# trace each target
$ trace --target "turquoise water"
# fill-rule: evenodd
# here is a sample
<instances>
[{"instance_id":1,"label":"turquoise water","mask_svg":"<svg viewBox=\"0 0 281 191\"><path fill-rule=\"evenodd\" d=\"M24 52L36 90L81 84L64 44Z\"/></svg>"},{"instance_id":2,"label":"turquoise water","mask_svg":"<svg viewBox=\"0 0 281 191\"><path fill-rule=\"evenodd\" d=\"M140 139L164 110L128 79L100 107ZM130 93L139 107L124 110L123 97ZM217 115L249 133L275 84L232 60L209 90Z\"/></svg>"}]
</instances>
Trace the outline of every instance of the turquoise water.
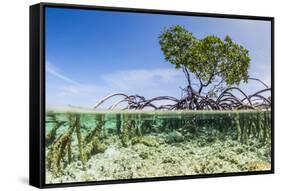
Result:
<instances>
[{"instance_id":1,"label":"turquoise water","mask_svg":"<svg viewBox=\"0 0 281 191\"><path fill-rule=\"evenodd\" d=\"M254 111L249 110L243 111L162 111L156 112L134 111L75 111L69 112L52 110L46 113L46 183L55 183L88 181L169 176L176 176L196 174L206 174L249 171L269 170L271 161L271 112L266 110Z\"/></svg>"}]
</instances>

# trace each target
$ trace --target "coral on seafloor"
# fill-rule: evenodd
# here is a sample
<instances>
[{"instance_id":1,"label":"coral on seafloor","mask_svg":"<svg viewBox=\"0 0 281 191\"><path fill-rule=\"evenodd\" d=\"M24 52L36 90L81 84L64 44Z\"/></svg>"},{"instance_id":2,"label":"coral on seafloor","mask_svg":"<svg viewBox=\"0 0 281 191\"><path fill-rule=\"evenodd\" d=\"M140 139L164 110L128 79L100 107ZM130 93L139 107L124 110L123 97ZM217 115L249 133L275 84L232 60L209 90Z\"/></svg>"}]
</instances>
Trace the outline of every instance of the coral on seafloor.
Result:
<instances>
[{"instance_id":1,"label":"coral on seafloor","mask_svg":"<svg viewBox=\"0 0 281 191\"><path fill-rule=\"evenodd\" d=\"M267 162L261 162L257 161L255 162L250 162L247 166L248 170L251 171L267 170L270 170L271 168L271 164Z\"/></svg>"},{"instance_id":2,"label":"coral on seafloor","mask_svg":"<svg viewBox=\"0 0 281 191\"><path fill-rule=\"evenodd\" d=\"M159 139L158 141L157 137L153 136L145 135L147 136L137 137L132 138L131 143L132 141L132 145L136 144L138 143L143 144L149 147L156 146L160 145L159 144Z\"/></svg>"}]
</instances>

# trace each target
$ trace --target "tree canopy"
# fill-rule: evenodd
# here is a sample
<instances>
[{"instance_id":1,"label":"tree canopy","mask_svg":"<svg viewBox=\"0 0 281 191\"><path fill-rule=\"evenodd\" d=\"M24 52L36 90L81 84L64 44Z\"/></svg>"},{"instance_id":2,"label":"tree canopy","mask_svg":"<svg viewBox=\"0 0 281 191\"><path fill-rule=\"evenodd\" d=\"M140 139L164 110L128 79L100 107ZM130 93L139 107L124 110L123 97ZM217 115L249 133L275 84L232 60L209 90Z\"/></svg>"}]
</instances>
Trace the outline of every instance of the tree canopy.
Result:
<instances>
[{"instance_id":1,"label":"tree canopy","mask_svg":"<svg viewBox=\"0 0 281 191\"><path fill-rule=\"evenodd\" d=\"M151 108L157 110L224 110L266 108L271 108L271 98L261 94L271 92L271 87L258 78L249 77L248 71L250 64L250 59L248 50L241 45L235 43L228 35L223 39L213 35L206 36L201 39L196 38L193 34L181 26L177 25L172 27L163 29L159 37L159 42L166 60L172 64L178 69L182 69L184 73L188 83L186 87L182 89L184 95L179 99L175 97L162 95L148 99L143 96L137 94L133 95L129 95L119 92L107 96L99 101L94 107L94 110L109 99L117 96L122 98L119 101L110 106L110 109L115 109L120 103L127 103L123 109L137 109L142 110L146 108ZM249 80L253 80L258 82L264 86L264 88L254 93L248 95L237 86L242 82L246 82ZM169 103L159 105L159 101L164 101ZM235 95L237 92L239 96Z\"/></svg>"},{"instance_id":2,"label":"tree canopy","mask_svg":"<svg viewBox=\"0 0 281 191\"><path fill-rule=\"evenodd\" d=\"M222 89L223 86L239 85L242 81L247 82L248 78L249 78L248 71L250 63L250 58L247 49L233 41L230 36L227 36L223 39L213 35L207 36L201 39L196 38L193 34L180 25L178 25L164 29L159 36L159 42L165 57L165 60L169 62L179 69L182 69L188 81L188 86L194 93L194 88L191 79L190 73L194 74L199 83L198 89L196 90L199 96L204 88L209 86L208 91L210 95Z\"/></svg>"}]
</instances>

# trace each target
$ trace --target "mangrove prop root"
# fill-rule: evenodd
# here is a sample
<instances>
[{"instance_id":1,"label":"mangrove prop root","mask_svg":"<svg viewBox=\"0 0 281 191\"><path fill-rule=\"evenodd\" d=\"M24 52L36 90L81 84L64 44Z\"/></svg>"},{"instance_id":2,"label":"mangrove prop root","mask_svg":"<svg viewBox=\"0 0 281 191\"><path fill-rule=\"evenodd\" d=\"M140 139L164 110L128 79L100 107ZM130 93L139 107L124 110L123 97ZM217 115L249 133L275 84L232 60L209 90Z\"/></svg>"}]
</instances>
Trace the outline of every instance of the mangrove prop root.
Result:
<instances>
[{"instance_id":1,"label":"mangrove prop root","mask_svg":"<svg viewBox=\"0 0 281 191\"><path fill-rule=\"evenodd\" d=\"M69 165L72 161L72 139L74 132L76 135L79 153L79 158L82 163L84 169L85 169L85 165L87 161L92 155L97 153L102 152L106 149L105 145L100 142L100 135L103 127L105 123L104 116L100 115L96 115L96 127L86 135L84 139L81 134L81 130L80 117L79 115L69 114L69 128L63 133L56 138L49 148L46 159L47 165L48 170L51 172L54 177L60 176L62 172L62 168L66 161Z\"/></svg>"},{"instance_id":2,"label":"mangrove prop root","mask_svg":"<svg viewBox=\"0 0 281 191\"><path fill-rule=\"evenodd\" d=\"M67 146L68 160L69 165L72 161L72 154L71 147L71 143L68 143Z\"/></svg>"},{"instance_id":3,"label":"mangrove prop root","mask_svg":"<svg viewBox=\"0 0 281 191\"><path fill-rule=\"evenodd\" d=\"M243 144L251 144L253 140L266 144L270 143L271 127L271 118L270 116L271 110L255 110L253 111L241 111L225 113L220 113L215 115L197 114L190 115L188 120L184 119L180 120L173 120L163 121L162 125L165 129L161 130L169 132L175 130L180 132L184 135L188 134L190 136L195 137L200 135L200 129L205 128L211 129L205 132L211 132L210 136L214 136L216 133L216 137L224 140L228 137L234 139Z\"/></svg>"},{"instance_id":4,"label":"mangrove prop root","mask_svg":"<svg viewBox=\"0 0 281 191\"><path fill-rule=\"evenodd\" d=\"M124 146L128 146L128 145L130 138L130 122L128 116L129 115L123 115L122 118L123 118L122 123L121 141L123 145Z\"/></svg>"},{"instance_id":5,"label":"mangrove prop root","mask_svg":"<svg viewBox=\"0 0 281 191\"><path fill-rule=\"evenodd\" d=\"M117 93L109 95L97 102L97 103L94 107L95 110L104 103L114 97L118 96L122 96L123 98L109 107L111 109L116 108L120 103L124 103L127 105L122 109L131 109L142 110L146 108L152 108L155 110L177 110L181 109L200 110L225 110L246 109L250 109L271 108L271 99L260 94L267 92L271 92L271 88L267 87L253 94L248 95L238 87L231 87L227 88L219 95L217 99L206 96L202 96L197 93L192 94L192 96L183 97L182 99L178 99L174 97L168 96L160 96L149 99L144 98L143 96L135 95L127 95L123 93ZM171 102L168 104L163 104L159 106L156 103L160 101ZM237 96L233 93L239 94L241 96Z\"/></svg>"},{"instance_id":6,"label":"mangrove prop root","mask_svg":"<svg viewBox=\"0 0 281 191\"><path fill-rule=\"evenodd\" d=\"M237 140L240 141L241 141L241 129L239 119L239 115L240 114L236 113L234 118L234 122L237 132Z\"/></svg>"},{"instance_id":7,"label":"mangrove prop root","mask_svg":"<svg viewBox=\"0 0 281 191\"><path fill-rule=\"evenodd\" d=\"M121 116L122 115L118 114L116 116L116 126L117 134L120 135L121 133Z\"/></svg>"},{"instance_id":8,"label":"mangrove prop root","mask_svg":"<svg viewBox=\"0 0 281 191\"><path fill-rule=\"evenodd\" d=\"M142 129L143 121L141 120L137 120L136 123L136 127L135 134L138 136L142 136Z\"/></svg>"},{"instance_id":9,"label":"mangrove prop root","mask_svg":"<svg viewBox=\"0 0 281 191\"><path fill-rule=\"evenodd\" d=\"M269 143L270 141L270 132L271 128L270 119L270 110L264 110L260 111L254 111L250 113L236 113L234 119L233 118L234 123L233 123L236 128L237 136L237 140L241 142L241 143L248 144L250 138L255 138L259 140L264 143Z\"/></svg>"},{"instance_id":10,"label":"mangrove prop root","mask_svg":"<svg viewBox=\"0 0 281 191\"><path fill-rule=\"evenodd\" d=\"M51 172L53 176L58 176L60 175L63 161L64 158L68 149L67 148L71 142L73 133L75 128L74 122L74 116L72 115L69 116L70 126L66 133L61 134L54 142L50 148L47 157L47 166Z\"/></svg>"},{"instance_id":11,"label":"mangrove prop root","mask_svg":"<svg viewBox=\"0 0 281 191\"><path fill-rule=\"evenodd\" d=\"M152 126L152 124L147 123L148 122L152 123L154 121L147 121L146 120L146 124L144 121L138 119L133 119L127 114L123 114L122 117L122 130L120 136L121 141L123 146L126 147L131 143L131 139L135 137L142 137L143 133L142 129L142 126L144 126L147 128L151 128ZM145 123L145 125L143 124Z\"/></svg>"},{"instance_id":12,"label":"mangrove prop root","mask_svg":"<svg viewBox=\"0 0 281 191\"><path fill-rule=\"evenodd\" d=\"M100 136L102 129L105 124L104 116L102 115L97 115L96 118L96 125L95 129L94 129L86 135L84 142L85 153L85 157L84 155L86 161L89 160L90 156L97 153L104 152L105 148L106 149L105 145L100 142Z\"/></svg>"},{"instance_id":13,"label":"mangrove prop root","mask_svg":"<svg viewBox=\"0 0 281 191\"><path fill-rule=\"evenodd\" d=\"M66 123L63 121L58 121L55 114L50 115L48 116L52 118L52 122L55 123L54 126L46 136L45 142L46 146L47 147L53 143L57 135L57 130L64 124Z\"/></svg>"},{"instance_id":14,"label":"mangrove prop root","mask_svg":"<svg viewBox=\"0 0 281 191\"><path fill-rule=\"evenodd\" d=\"M83 141L81 135L81 131L80 118L77 116L75 120L75 124L74 124L76 128L76 134L78 143L78 147L80 156L81 163L82 161L83 168L85 168L86 161L83 147Z\"/></svg>"}]
</instances>

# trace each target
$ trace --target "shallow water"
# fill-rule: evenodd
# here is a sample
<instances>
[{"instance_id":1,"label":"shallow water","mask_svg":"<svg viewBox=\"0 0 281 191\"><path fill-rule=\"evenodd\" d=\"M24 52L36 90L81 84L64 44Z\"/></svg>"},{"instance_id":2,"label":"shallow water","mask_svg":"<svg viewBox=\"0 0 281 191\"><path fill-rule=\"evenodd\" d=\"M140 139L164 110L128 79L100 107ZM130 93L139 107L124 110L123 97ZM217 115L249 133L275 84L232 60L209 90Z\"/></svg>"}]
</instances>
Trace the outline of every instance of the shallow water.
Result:
<instances>
[{"instance_id":1,"label":"shallow water","mask_svg":"<svg viewBox=\"0 0 281 191\"><path fill-rule=\"evenodd\" d=\"M137 178L190 175L195 174L202 174L268 170L271 168L271 112L266 110L254 111L186 111L161 111L157 112L133 111L75 111L69 112L52 110L46 113L46 183L55 183Z\"/></svg>"}]
</instances>

